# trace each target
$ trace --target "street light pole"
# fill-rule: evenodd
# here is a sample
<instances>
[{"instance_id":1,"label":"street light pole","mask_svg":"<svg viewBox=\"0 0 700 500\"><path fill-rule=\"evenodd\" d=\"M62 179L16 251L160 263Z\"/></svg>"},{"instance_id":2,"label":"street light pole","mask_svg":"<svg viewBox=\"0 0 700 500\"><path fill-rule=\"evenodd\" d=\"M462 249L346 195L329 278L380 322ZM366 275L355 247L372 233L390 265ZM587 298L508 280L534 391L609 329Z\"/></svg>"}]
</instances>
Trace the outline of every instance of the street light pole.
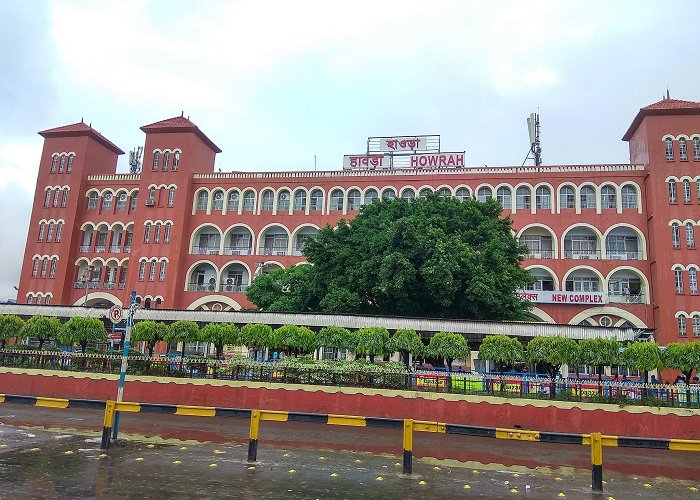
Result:
<instances>
[{"instance_id":1,"label":"street light pole","mask_svg":"<svg viewBox=\"0 0 700 500\"><path fill-rule=\"evenodd\" d=\"M128 353L130 345L131 332L133 323L133 316L138 306L136 302L136 292L132 290L130 297L130 304L127 315L125 337L123 349L119 383L116 401L120 403L123 399L123 393L124 389L126 372L128 364ZM116 410L113 428L113 440L117 440L118 434L120 412Z\"/></svg>"}]
</instances>

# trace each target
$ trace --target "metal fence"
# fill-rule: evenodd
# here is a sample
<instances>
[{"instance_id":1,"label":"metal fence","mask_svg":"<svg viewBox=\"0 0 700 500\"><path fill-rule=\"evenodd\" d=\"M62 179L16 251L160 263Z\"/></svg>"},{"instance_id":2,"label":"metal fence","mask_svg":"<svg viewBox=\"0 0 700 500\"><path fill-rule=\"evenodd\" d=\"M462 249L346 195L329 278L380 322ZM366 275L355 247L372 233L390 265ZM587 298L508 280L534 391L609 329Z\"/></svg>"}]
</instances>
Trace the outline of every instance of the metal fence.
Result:
<instances>
[{"instance_id":1,"label":"metal fence","mask_svg":"<svg viewBox=\"0 0 700 500\"><path fill-rule=\"evenodd\" d=\"M277 383L390 389L530 399L654 406L700 408L700 385L647 384L638 382L572 378L551 379L547 376L514 374L501 375L492 373L428 371L407 372L388 370L379 365L362 363L340 365L336 368L325 366L289 366L282 363L259 363L252 361L233 361L196 358L129 356L129 376L146 375L185 378L200 378ZM26 351L0 350L0 366L116 374L120 372L121 356L42 351Z\"/></svg>"}]
</instances>

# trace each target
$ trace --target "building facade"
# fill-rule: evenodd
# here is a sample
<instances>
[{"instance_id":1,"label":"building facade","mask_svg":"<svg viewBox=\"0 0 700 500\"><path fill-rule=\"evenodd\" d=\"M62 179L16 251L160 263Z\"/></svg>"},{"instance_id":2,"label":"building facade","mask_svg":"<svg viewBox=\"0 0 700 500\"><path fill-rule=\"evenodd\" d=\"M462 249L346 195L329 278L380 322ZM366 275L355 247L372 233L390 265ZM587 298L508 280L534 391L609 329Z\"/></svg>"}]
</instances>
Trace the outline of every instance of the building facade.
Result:
<instances>
[{"instance_id":1,"label":"building facade","mask_svg":"<svg viewBox=\"0 0 700 500\"><path fill-rule=\"evenodd\" d=\"M700 306L695 228L700 224L700 103L667 99L640 109L622 140L629 141L630 164L568 165L507 167L466 167L456 163L416 168L373 168L312 172L214 172L215 155L221 151L190 119L180 116L144 126L143 167L139 173L116 174L117 158L123 151L84 122L43 131L44 143L20 280L18 303L81 305L126 304L134 289L143 308L226 310L252 306L244 292L256 274L302 262L304 241L324 226L356 215L361 206L382 198L416 198L432 190L443 196L496 198L513 220L518 239L531 250L523 265L532 271L538 281L521 294L535 303L531 316L544 322L654 328L660 344L700 336Z\"/></svg>"}]
</instances>

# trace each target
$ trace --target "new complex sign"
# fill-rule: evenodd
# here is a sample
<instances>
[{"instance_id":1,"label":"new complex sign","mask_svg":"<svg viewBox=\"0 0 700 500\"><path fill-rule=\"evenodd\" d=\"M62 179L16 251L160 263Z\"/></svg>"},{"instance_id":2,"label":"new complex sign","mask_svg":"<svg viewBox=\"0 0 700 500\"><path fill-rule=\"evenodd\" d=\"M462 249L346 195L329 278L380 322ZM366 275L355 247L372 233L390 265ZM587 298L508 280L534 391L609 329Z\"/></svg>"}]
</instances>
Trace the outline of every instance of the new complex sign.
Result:
<instances>
[{"instance_id":1,"label":"new complex sign","mask_svg":"<svg viewBox=\"0 0 700 500\"><path fill-rule=\"evenodd\" d=\"M530 301L534 303L561 304L591 305L598 304L603 304L607 303L606 293L598 292L555 291L538 291L522 290L515 293L519 298Z\"/></svg>"}]
</instances>

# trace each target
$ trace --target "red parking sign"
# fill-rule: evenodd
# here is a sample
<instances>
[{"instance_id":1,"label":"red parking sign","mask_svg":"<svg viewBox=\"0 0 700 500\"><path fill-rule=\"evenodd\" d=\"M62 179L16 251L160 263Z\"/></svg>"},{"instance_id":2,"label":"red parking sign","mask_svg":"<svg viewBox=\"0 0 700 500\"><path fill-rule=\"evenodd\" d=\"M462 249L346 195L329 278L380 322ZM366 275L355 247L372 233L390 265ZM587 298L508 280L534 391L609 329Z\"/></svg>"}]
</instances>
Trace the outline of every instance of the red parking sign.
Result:
<instances>
[{"instance_id":1,"label":"red parking sign","mask_svg":"<svg viewBox=\"0 0 700 500\"><path fill-rule=\"evenodd\" d=\"M109 313L109 318L112 322L116 324L121 322L123 318L123 311L122 307L115 305L110 308Z\"/></svg>"}]
</instances>

